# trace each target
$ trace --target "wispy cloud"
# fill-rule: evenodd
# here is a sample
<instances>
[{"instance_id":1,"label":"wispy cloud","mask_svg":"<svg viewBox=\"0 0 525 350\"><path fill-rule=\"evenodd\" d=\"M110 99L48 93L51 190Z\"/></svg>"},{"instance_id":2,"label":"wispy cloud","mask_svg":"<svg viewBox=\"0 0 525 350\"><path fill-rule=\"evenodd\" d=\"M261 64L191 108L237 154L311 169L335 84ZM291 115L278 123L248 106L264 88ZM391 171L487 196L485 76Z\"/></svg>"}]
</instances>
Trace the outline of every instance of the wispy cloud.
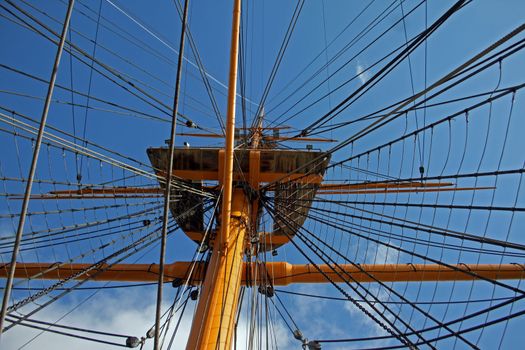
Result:
<instances>
[{"instance_id":1,"label":"wispy cloud","mask_svg":"<svg viewBox=\"0 0 525 350\"><path fill-rule=\"evenodd\" d=\"M148 291L134 291L130 290L98 295L80 308L58 322L60 324L133 336L140 338L152 327L154 321L155 307L155 302L154 290ZM80 350L103 349L111 349L115 347L106 345L46 332L23 348L27 350L63 350L76 349ZM38 335L41 331L21 326L17 326L2 336L2 349L18 349L34 337ZM272 342L277 341L279 348L285 350L297 349L298 342L292 336L282 320L272 310L272 317L274 321L271 326ZM178 331L173 343L173 349L185 349L190 330L195 303L191 301L181 321ZM81 299L73 296L73 300L55 305L38 313L35 319L53 322L72 309ZM238 348L244 348L249 336L246 327L248 322L245 315L241 315L237 336ZM93 337L125 344L125 338L110 338L96 335ZM148 339L143 349L153 349L153 339ZM266 330L263 325L259 332L265 335ZM163 311L169 307L168 303L164 303ZM173 330L176 321L172 321L171 330ZM264 336L261 346L266 347ZM170 341L168 336L166 342Z\"/></svg>"},{"instance_id":2,"label":"wispy cloud","mask_svg":"<svg viewBox=\"0 0 525 350\"><path fill-rule=\"evenodd\" d=\"M356 66L356 76L357 74L362 85L363 84L370 79L371 75L370 71L365 69L367 69L367 67L359 62L358 62Z\"/></svg>"},{"instance_id":3,"label":"wispy cloud","mask_svg":"<svg viewBox=\"0 0 525 350\"><path fill-rule=\"evenodd\" d=\"M345 310L349 312L353 324L359 325L358 331L360 332L361 336L379 336L388 335L384 329L380 325L352 303L349 302L344 305ZM369 293L375 295L378 300L385 301L389 299L389 295L384 288L380 288L376 286L368 288ZM390 339L385 340L375 340L371 342L367 342L367 347L381 347L392 344ZM381 316L369 305L363 302L361 306L371 314L377 316L375 317L384 323ZM385 315L391 322L395 321L391 314L382 312L383 308L377 303L373 303L381 313ZM370 297L366 297L373 302L375 298Z\"/></svg>"},{"instance_id":4,"label":"wispy cloud","mask_svg":"<svg viewBox=\"0 0 525 350\"><path fill-rule=\"evenodd\" d=\"M376 263L381 264L393 264L397 262L399 254L399 251L396 250L383 245L379 245L377 249L377 252Z\"/></svg>"},{"instance_id":5,"label":"wispy cloud","mask_svg":"<svg viewBox=\"0 0 525 350\"><path fill-rule=\"evenodd\" d=\"M154 293L150 292L134 291L129 290L113 293L101 292L74 312L62 319L57 323L72 326L134 336L139 338L143 336L154 323L155 305ZM45 332L22 349L57 350L76 349L80 350L101 349L111 349L115 347L47 332ZM17 326L2 336L2 349L18 349L41 332L37 330L21 326ZM35 315L34 319L54 322L68 312L83 299L74 295L66 302L62 302L45 309ZM191 324L191 312L184 315L174 342L175 349L184 348ZM119 343L125 345L126 338L107 337L80 333L80 334ZM152 349L153 339L148 339L144 349ZM163 309L165 310L170 306L165 302Z\"/></svg>"}]
</instances>

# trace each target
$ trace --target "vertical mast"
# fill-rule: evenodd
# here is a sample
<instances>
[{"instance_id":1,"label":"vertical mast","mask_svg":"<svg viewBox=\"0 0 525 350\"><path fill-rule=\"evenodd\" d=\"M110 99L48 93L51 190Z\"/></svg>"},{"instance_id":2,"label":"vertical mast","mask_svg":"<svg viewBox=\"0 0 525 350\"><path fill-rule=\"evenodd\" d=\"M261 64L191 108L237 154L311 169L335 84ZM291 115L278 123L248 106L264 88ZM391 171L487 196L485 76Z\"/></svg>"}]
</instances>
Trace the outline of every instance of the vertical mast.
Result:
<instances>
[{"instance_id":1,"label":"vertical mast","mask_svg":"<svg viewBox=\"0 0 525 350\"><path fill-rule=\"evenodd\" d=\"M241 0L234 0L232 24L229 81L226 132L224 162L224 173L222 174L223 192L221 211L220 233L215 242L211 259L205 277L186 349L230 349L241 283L245 237L250 217L250 204L242 190L236 189L234 194L232 181L233 173L236 91L238 60Z\"/></svg>"},{"instance_id":2,"label":"vertical mast","mask_svg":"<svg viewBox=\"0 0 525 350\"><path fill-rule=\"evenodd\" d=\"M236 93L237 81L238 58L239 42L240 19L241 11L241 0L234 0L231 41L229 82L228 95L227 116L225 146L224 173L223 176L223 194L221 210L221 226L219 243L223 246L227 245L228 237L228 232L231 208L232 190L232 181L233 169L235 122Z\"/></svg>"},{"instance_id":3,"label":"vertical mast","mask_svg":"<svg viewBox=\"0 0 525 350\"><path fill-rule=\"evenodd\" d=\"M242 189L234 189L232 201L232 212L228 232L230 236L226 248L222 251L216 244L213 250L212 256L207 268L189 338L186 350L217 349L231 349L233 332L241 285L241 280L243 273L243 258L246 234L249 227L250 204Z\"/></svg>"}]
</instances>

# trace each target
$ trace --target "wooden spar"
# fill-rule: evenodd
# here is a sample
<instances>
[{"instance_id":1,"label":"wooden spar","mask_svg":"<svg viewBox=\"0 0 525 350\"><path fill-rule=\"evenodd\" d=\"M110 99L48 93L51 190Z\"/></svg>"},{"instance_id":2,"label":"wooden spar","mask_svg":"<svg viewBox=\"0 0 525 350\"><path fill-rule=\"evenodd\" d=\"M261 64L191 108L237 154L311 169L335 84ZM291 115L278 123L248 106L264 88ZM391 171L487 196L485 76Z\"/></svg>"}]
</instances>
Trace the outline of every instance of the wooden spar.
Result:
<instances>
[{"instance_id":1,"label":"wooden spar","mask_svg":"<svg viewBox=\"0 0 525 350\"><path fill-rule=\"evenodd\" d=\"M319 189L323 191L344 190L378 189L403 188L409 188L432 187L440 187L451 186L455 183L447 182L390 182L388 183L365 183L343 184L339 183L323 184L320 185Z\"/></svg>"},{"instance_id":2,"label":"wooden spar","mask_svg":"<svg viewBox=\"0 0 525 350\"><path fill-rule=\"evenodd\" d=\"M268 141L279 141L302 142L335 142L338 140L322 138L306 137L292 137L294 138L287 137L269 136L265 135L261 137ZM224 135L217 134L191 133L180 133L176 135L183 136L191 137L214 138L224 138ZM265 128L260 127L255 130L254 133L258 133L262 136L262 131ZM255 148L257 147L252 147Z\"/></svg>"},{"instance_id":3,"label":"wooden spar","mask_svg":"<svg viewBox=\"0 0 525 350\"><path fill-rule=\"evenodd\" d=\"M329 195L340 194L379 194L402 193L407 193L430 192L446 192L463 191L467 191L488 190L495 189L495 187L450 187L446 188L423 188L399 189L389 190L385 189L379 190L367 190L347 191L343 190L335 191L320 191L319 194Z\"/></svg>"},{"instance_id":4,"label":"wooden spar","mask_svg":"<svg viewBox=\"0 0 525 350\"><path fill-rule=\"evenodd\" d=\"M478 276L495 280L504 280L521 279L525 277L525 266L517 264L461 264L446 266L435 264L361 264L358 269L355 265L347 264L339 264L335 273L332 266L320 264L318 268L335 282L354 282L376 282L376 279L383 282L461 281L476 280ZM274 286L279 286L300 283L327 283L326 277L311 264L290 264L286 262L267 262L263 264L258 264L259 273L255 274L251 273L249 283L258 285L262 282L272 281ZM117 264L110 267L102 266L76 278L83 279L89 277L95 281L138 282L153 282L158 280L158 264ZM46 263L18 263L14 278L51 279L63 279L90 267L90 264L66 264L56 268L56 264ZM176 262L165 266L165 281L169 282L179 278L185 280L191 265L191 262ZM190 284L197 285L202 283L206 269L204 263L197 263L193 272ZM253 268L249 263L243 263L241 273L237 278L242 276L239 282L243 285L247 285L246 271ZM208 270L217 269L217 259L211 261ZM205 282L201 294L201 300L205 300L205 289L210 287ZM241 226L238 220L234 220L233 226L238 233ZM253 276L264 276L264 281L254 281ZM0 277L5 277L6 269L0 269ZM232 244L238 245L235 249L240 249L240 240L236 240ZM237 251L238 257L242 254Z\"/></svg>"},{"instance_id":5,"label":"wooden spar","mask_svg":"<svg viewBox=\"0 0 525 350\"><path fill-rule=\"evenodd\" d=\"M240 24L241 0L234 0L234 5L232 19L231 49L230 52L230 67L229 78L228 99L227 114L224 164L223 181L223 188L221 212L221 223L220 240L223 245L227 244L231 208L233 168L234 148L235 118L236 96L237 75L238 61L239 37Z\"/></svg>"},{"instance_id":6,"label":"wooden spar","mask_svg":"<svg viewBox=\"0 0 525 350\"><path fill-rule=\"evenodd\" d=\"M51 191L47 194L33 195L31 199L60 199L83 198L106 198L106 196L102 197L101 195L107 195L107 198L118 198L118 195L137 195L156 194L160 195L165 191L159 187L105 187L101 188L87 187L85 188L70 190L59 190ZM436 187L446 187L453 186L455 183L445 182L388 182L390 183L354 184L335 183L329 184L318 184L320 193L329 191L329 193L340 191L343 193L349 193L346 191L355 191L369 189L374 189L387 190L403 188L408 189L414 193L422 190L419 188ZM261 178L259 162L251 161L251 169L244 176L254 180L250 184L253 188L257 188L260 182L264 182L265 178ZM253 150L250 153L250 160L260 156L259 151ZM209 190L213 190L217 188L216 186L203 186L203 189ZM481 187L476 188L466 188L471 190L480 189L493 189L493 187ZM11 199L19 199L20 195L14 194L9 197ZM451 187L447 190L457 190L458 188ZM143 196L135 196L140 199ZM308 180L313 179L310 176ZM218 178L218 174L214 177Z\"/></svg>"},{"instance_id":7,"label":"wooden spar","mask_svg":"<svg viewBox=\"0 0 525 350\"><path fill-rule=\"evenodd\" d=\"M234 0L232 23L228 96L224 165L220 233L218 241L214 248L201 292L186 348L191 350L196 349L230 349L238 301L240 292L244 247L244 241L250 217L249 206L243 190L237 189L233 193L233 167L235 123L236 92L241 8L241 0Z\"/></svg>"}]
</instances>

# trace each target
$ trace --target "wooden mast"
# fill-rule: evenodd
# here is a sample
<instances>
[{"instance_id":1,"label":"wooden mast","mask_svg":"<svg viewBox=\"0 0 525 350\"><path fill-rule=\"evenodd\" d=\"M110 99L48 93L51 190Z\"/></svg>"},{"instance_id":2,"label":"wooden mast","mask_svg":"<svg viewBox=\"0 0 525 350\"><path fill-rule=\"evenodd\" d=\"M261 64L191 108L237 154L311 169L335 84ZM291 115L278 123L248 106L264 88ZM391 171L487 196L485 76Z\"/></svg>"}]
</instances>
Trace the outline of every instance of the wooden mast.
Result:
<instances>
[{"instance_id":1,"label":"wooden mast","mask_svg":"<svg viewBox=\"0 0 525 350\"><path fill-rule=\"evenodd\" d=\"M241 0L234 0L232 22L229 81L225 145L222 201L221 214L220 235L214 247L211 260L209 264L189 336L187 349L230 349L233 332L234 322L240 290L243 265L244 242L250 216L249 204L243 190L237 189L233 193L233 169L236 93L241 5Z\"/></svg>"},{"instance_id":2,"label":"wooden mast","mask_svg":"<svg viewBox=\"0 0 525 350\"><path fill-rule=\"evenodd\" d=\"M244 269L243 258L246 233L248 227L249 211L250 206L242 189L235 189L233 193L231 218L228 229L229 239L226 247L222 249L215 248L208 266L188 340L187 349L230 349L237 306Z\"/></svg>"}]
</instances>

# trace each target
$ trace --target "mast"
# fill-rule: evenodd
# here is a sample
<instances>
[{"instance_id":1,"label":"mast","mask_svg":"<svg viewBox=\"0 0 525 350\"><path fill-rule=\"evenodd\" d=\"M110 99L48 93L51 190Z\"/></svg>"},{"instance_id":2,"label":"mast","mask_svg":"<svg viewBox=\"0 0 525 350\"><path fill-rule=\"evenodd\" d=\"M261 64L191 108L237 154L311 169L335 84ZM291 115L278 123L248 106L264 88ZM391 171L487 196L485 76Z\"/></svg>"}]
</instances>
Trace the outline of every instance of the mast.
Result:
<instances>
[{"instance_id":1,"label":"mast","mask_svg":"<svg viewBox=\"0 0 525 350\"><path fill-rule=\"evenodd\" d=\"M235 110L241 7L241 0L234 0L232 20L229 81L225 146L221 219L220 235L215 245L202 289L186 349L229 349L231 342L235 317L239 295L243 263L244 243L249 215L249 204L243 190L237 188L232 197L235 120Z\"/></svg>"}]
</instances>

